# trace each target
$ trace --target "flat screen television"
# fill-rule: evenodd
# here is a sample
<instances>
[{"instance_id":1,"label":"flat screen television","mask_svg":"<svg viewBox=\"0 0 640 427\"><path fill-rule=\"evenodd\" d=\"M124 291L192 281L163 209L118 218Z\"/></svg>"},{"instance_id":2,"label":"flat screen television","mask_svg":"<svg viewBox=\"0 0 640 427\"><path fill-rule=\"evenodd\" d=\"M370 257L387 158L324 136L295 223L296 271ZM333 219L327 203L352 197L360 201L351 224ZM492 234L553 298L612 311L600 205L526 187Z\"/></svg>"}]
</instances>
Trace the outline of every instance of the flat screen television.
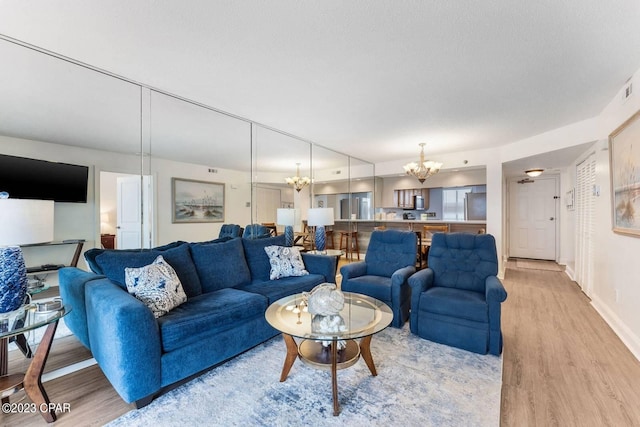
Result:
<instances>
[{"instance_id":1,"label":"flat screen television","mask_svg":"<svg viewBox=\"0 0 640 427\"><path fill-rule=\"evenodd\" d=\"M5 191L9 193L10 198L26 199L52 200L58 202L87 203L88 176L89 168L85 166L39 160L0 154L0 191Z\"/></svg>"}]
</instances>

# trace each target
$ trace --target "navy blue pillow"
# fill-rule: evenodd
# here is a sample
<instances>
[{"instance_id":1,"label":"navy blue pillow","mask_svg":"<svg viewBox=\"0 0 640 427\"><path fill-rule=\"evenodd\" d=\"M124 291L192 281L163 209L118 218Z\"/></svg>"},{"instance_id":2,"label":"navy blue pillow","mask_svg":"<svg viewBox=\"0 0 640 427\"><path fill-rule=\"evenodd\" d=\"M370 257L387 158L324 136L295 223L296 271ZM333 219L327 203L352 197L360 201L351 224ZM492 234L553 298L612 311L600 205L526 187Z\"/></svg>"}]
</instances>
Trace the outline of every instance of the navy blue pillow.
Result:
<instances>
[{"instance_id":1,"label":"navy blue pillow","mask_svg":"<svg viewBox=\"0 0 640 427\"><path fill-rule=\"evenodd\" d=\"M232 287L249 283L251 279L249 268L245 260L241 239L237 238L231 240L215 243L194 243L190 244L191 255L193 260L202 285L203 292L206 293L225 288Z\"/></svg>"},{"instance_id":2,"label":"navy blue pillow","mask_svg":"<svg viewBox=\"0 0 640 427\"><path fill-rule=\"evenodd\" d=\"M111 250L105 251L95 257L95 262L104 275L121 286L126 290L125 277L125 268L130 267L139 268L150 264L155 260L158 255L162 255L166 262L174 268L182 284L184 290L188 298L202 294L202 287L194 264L191 258L188 244L182 244L174 248L163 250L154 249L148 250L131 251L127 250Z\"/></svg>"},{"instance_id":3,"label":"navy blue pillow","mask_svg":"<svg viewBox=\"0 0 640 427\"><path fill-rule=\"evenodd\" d=\"M269 258L264 249L267 246L275 245L278 246L285 246L285 238L284 234L275 237L255 239L249 239L241 238L244 249L244 253L251 275L252 281L266 281L270 280L270 273L271 267Z\"/></svg>"},{"instance_id":4,"label":"navy blue pillow","mask_svg":"<svg viewBox=\"0 0 640 427\"><path fill-rule=\"evenodd\" d=\"M96 261L97 256L101 255L102 253L115 251L112 249L93 248L88 250L84 253L84 257L89 267L94 273L99 274L104 274L98 263ZM116 251L123 252L133 252L135 253L151 251L151 250L162 251L174 248L179 246L185 243L184 241L177 241L168 244L156 247L152 249L119 249Z\"/></svg>"}]
</instances>

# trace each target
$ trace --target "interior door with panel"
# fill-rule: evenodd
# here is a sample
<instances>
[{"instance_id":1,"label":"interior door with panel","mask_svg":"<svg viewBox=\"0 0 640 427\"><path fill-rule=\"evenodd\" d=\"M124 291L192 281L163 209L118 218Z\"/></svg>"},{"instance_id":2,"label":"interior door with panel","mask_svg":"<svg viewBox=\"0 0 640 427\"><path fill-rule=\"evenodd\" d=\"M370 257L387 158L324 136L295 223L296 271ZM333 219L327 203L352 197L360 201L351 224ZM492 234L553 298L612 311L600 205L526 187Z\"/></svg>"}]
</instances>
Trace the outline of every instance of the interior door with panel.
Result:
<instances>
[{"instance_id":1,"label":"interior door with panel","mask_svg":"<svg viewBox=\"0 0 640 427\"><path fill-rule=\"evenodd\" d=\"M510 244L509 253L511 257L551 260L556 260L557 210L558 179L554 177L531 179L514 179L509 182L509 222Z\"/></svg>"}]
</instances>

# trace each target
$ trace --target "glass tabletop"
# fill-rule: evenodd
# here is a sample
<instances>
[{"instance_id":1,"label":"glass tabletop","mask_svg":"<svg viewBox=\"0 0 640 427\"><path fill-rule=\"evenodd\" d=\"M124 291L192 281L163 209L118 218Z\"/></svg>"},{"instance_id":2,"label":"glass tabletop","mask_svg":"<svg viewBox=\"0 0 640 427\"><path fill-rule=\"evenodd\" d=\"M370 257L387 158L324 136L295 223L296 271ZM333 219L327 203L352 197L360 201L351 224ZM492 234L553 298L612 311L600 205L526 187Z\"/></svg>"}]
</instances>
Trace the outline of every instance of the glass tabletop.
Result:
<instances>
[{"instance_id":1,"label":"glass tabletop","mask_svg":"<svg viewBox=\"0 0 640 427\"><path fill-rule=\"evenodd\" d=\"M312 254L320 255L333 256L341 256L345 254L342 250L334 249L328 249L324 251L315 250L307 251L307 253Z\"/></svg>"},{"instance_id":2,"label":"glass tabletop","mask_svg":"<svg viewBox=\"0 0 640 427\"><path fill-rule=\"evenodd\" d=\"M380 332L390 324L393 318L393 314L390 308L383 302L371 297L356 293L344 292L344 306L340 313L338 318L332 320L342 321L340 332L334 332L318 331L312 315L307 310L305 297L301 293L285 297L271 304L264 315L271 326L286 334L301 338L325 340L353 339L360 338Z\"/></svg>"},{"instance_id":3,"label":"glass tabletop","mask_svg":"<svg viewBox=\"0 0 640 427\"><path fill-rule=\"evenodd\" d=\"M31 330L50 324L62 318L72 310L70 306L64 305L59 309L46 312L37 312L35 304L28 304L13 312L0 314L0 338L7 338L24 333Z\"/></svg>"}]
</instances>

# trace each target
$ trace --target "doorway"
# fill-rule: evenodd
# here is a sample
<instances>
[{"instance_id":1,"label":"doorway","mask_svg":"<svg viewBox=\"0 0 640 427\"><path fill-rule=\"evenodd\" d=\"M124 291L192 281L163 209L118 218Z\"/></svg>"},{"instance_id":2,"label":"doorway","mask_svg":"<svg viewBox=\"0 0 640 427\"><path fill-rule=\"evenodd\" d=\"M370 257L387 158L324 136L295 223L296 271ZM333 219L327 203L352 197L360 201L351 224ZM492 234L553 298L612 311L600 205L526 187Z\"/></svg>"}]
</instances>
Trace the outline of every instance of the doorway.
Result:
<instances>
[{"instance_id":1,"label":"doorway","mask_svg":"<svg viewBox=\"0 0 640 427\"><path fill-rule=\"evenodd\" d=\"M558 217L557 219L559 183L558 177L552 176L533 179L529 178L521 179L514 178L509 183L509 257L548 260L556 260L557 236Z\"/></svg>"},{"instance_id":2,"label":"doorway","mask_svg":"<svg viewBox=\"0 0 640 427\"><path fill-rule=\"evenodd\" d=\"M152 223L153 214L152 191L152 177L144 176L100 171L100 230L102 242L110 240L104 237L109 236L113 241L113 249L132 249L149 248L153 246L154 238Z\"/></svg>"}]
</instances>

